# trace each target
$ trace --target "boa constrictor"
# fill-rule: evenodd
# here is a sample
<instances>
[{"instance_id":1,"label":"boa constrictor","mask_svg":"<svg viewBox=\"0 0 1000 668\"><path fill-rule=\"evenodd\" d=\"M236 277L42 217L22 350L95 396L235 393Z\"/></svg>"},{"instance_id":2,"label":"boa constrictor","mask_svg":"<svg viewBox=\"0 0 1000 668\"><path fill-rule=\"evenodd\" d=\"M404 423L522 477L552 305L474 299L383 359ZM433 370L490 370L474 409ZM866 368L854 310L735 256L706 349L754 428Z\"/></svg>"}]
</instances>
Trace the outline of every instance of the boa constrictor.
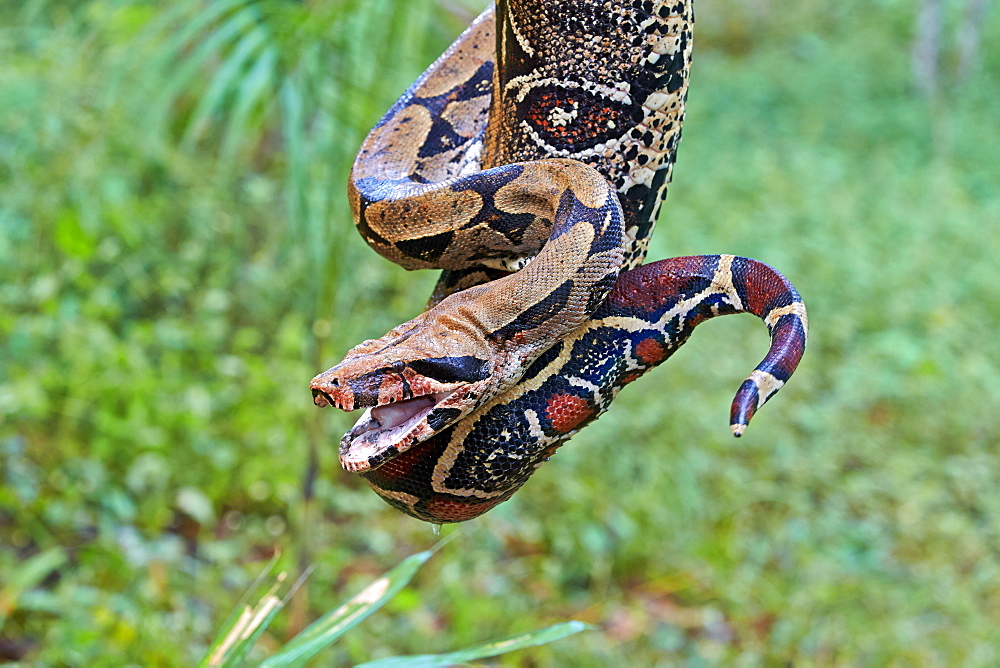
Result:
<instances>
[{"instance_id":1,"label":"boa constrictor","mask_svg":"<svg viewBox=\"0 0 1000 668\"><path fill-rule=\"evenodd\" d=\"M806 312L797 292L778 272L754 260L726 255L675 258L641 266L670 177L683 120L691 53L693 16L690 0L502 0L484 12L388 111L362 144L351 175L349 193L358 231L377 252L408 269L444 268L426 311L382 337L356 346L342 362L312 380L314 402L347 410L367 409L340 444L342 467L362 474L381 497L405 513L430 522L457 522L475 517L510 497L556 448L606 410L621 388L667 358L705 318L745 311L763 318L771 334L770 352L738 390L730 411L733 433L739 437L756 410L792 375L806 344Z\"/></svg>"}]
</instances>

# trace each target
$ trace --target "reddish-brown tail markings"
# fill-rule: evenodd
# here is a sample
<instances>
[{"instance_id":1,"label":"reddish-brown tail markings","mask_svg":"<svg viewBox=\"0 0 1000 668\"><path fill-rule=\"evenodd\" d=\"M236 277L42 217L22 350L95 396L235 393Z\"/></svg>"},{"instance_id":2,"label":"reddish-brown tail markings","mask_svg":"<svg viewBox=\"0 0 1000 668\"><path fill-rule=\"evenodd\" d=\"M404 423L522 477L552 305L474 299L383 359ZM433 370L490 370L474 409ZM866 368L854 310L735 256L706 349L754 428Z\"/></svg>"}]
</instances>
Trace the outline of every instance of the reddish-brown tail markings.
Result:
<instances>
[{"instance_id":1,"label":"reddish-brown tail markings","mask_svg":"<svg viewBox=\"0 0 1000 668\"><path fill-rule=\"evenodd\" d=\"M739 388L731 407L730 424L734 436L740 437L756 411L778 391L794 372L805 350L808 326L805 307L797 291L781 274L765 264L745 258L732 258L730 273L733 286L742 299L747 311L760 317L768 327L771 339L771 346L766 356Z\"/></svg>"},{"instance_id":2,"label":"reddish-brown tail markings","mask_svg":"<svg viewBox=\"0 0 1000 668\"><path fill-rule=\"evenodd\" d=\"M640 373L631 375L626 382L630 382L654 365L664 360L686 341L694 327L709 318L730 313L751 313L762 319L767 326L771 337L771 345L766 356L739 388L731 407L730 425L734 436L741 436L756 411L781 388L795 370L804 352L807 335L807 314L799 293L780 273L760 261L729 255L705 255L674 258L651 263L621 275L604 308L595 313L595 319L605 317L613 311L632 314L646 310L645 318L663 317L663 308L673 308L684 295L696 295L697 301L688 305L688 311L679 315L683 323L672 335L668 349L654 359L641 348L645 342L650 348L654 338L636 345L639 361L653 362ZM697 281L707 281L704 291L696 291Z\"/></svg>"}]
</instances>

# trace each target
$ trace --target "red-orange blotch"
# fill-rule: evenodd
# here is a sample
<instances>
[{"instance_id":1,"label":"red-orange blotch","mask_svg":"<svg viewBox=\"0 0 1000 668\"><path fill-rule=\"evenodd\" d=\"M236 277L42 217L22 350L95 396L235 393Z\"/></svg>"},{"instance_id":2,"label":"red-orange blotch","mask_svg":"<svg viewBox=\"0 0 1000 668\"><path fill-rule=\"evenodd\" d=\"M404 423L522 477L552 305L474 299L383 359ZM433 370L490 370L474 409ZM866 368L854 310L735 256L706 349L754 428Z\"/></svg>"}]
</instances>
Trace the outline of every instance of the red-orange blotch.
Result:
<instances>
[{"instance_id":1,"label":"red-orange blotch","mask_svg":"<svg viewBox=\"0 0 1000 668\"><path fill-rule=\"evenodd\" d=\"M646 364L655 364L660 362L665 358L666 354L665 347L653 338L647 338L636 345L635 352L640 361Z\"/></svg>"},{"instance_id":2,"label":"red-orange blotch","mask_svg":"<svg viewBox=\"0 0 1000 668\"><path fill-rule=\"evenodd\" d=\"M560 393L553 396L548 400L546 408L546 415L556 431L563 433L571 431L593 414L593 410L583 398L565 393Z\"/></svg>"}]
</instances>

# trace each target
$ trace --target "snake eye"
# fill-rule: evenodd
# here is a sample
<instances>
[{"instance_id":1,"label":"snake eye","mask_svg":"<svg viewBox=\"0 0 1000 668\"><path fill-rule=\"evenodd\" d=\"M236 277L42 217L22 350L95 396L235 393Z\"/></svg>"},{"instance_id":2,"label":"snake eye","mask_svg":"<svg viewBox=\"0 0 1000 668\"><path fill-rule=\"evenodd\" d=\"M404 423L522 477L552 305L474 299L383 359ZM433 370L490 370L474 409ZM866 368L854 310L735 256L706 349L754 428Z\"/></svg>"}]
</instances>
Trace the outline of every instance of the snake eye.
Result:
<instances>
[{"instance_id":1,"label":"snake eye","mask_svg":"<svg viewBox=\"0 0 1000 668\"><path fill-rule=\"evenodd\" d=\"M442 383L473 382L483 380L488 377L488 364L485 360L471 356L455 356L438 358L420 359L409 362L409 367L418 374Z\"/></svg>"},{"instance_id":2,"label":"snake eye","mask_svg":"<svg viewBox=\"0 0 1000 668\"><path fill-rule=\"evenodd\" d=\"M602 94L577 88L565 88L553 85L540 85L525 92L523 105L526 123L538 134L540 139L554 149L576 151L591 148L622 136L642 120L644 112L640 106L611 98Z\"/></svg>"}]
</instances>

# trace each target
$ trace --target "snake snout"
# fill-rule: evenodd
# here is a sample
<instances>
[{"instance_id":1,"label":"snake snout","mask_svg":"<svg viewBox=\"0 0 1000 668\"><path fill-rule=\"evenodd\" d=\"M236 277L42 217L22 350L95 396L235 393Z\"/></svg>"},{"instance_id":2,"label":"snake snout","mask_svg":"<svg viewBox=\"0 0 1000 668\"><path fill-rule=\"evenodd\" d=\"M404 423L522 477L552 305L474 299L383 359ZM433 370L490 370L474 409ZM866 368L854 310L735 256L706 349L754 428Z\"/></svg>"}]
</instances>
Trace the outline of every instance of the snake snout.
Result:
<instances>
[{"instance_id":1,"label":"snake snout","mask_svg":"<svg viewBox=\"0 0 1000 668\"><path fill-rule=\"evenodd\" d=\"M312 390L313 400L315 405L322 408L335 405L335 402L331 396L321 389L313 388Z\"/></svg>"},{"instance_id":2,"label":"snake snout","mask_svg":"<svg viewBox=\"0 0 1000 668\"><path fill-rule=\"evenodd\" d=\"M326 374L322 374L313 379L310 385L314 404L320 408L331 406L349 412L358 407L358 398L352 387L346 381L335 378L331 378Z\"/></svg>"},{"instance_id":3,"label":"snake snout","mask_svg":"<svg viewBox=\"0 0 1000 668\"><path fill-rule=\"evenodd\" d=\"M336 366L314 377L310 383L314 404L319 407L331 406L349 412L358 407L354 385L346 379Z\"/></svg>"}]
</instances>

